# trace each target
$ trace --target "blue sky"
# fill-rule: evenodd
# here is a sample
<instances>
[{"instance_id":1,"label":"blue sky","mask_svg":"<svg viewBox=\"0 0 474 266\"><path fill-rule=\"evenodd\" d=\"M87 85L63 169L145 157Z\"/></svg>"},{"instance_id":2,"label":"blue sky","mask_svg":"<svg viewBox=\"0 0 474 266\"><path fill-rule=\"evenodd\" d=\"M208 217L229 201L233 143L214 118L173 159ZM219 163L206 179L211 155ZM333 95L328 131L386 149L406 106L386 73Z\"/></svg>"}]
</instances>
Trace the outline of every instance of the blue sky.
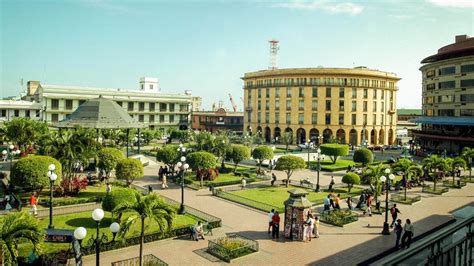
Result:
<instances>
[{"instance_id":1,"label":"blue sky","mask_svg":"<svg viewBox=\"0 0 474 266\"><path fill-rule=\"evenodd\" d=\"M20 93L20 79L29 80L39 80L43 83L99 87L138 89L138 79L143 76L159 77L162 92L173 92L191 90L203 98L204 107L209 108L213 102L221 100L229 107L228 93L232 94L241 110L242 83L240 79L245 72L267 69L269 62L268 40L275 38L281 42L277 61L280 68L299 67L346 67L361 66L397 73L403 80L399 82L398 107L421 108L421 76L419 70L421 59L435 53L440 47L454 42L455 35L474 33L474 8L471 0L453 0L319 1L272 1L220 0L154 1L62 0L50 1L2 0L0 4L1 15L0 34L0 98Z\"/></svg>"}]
</instances>

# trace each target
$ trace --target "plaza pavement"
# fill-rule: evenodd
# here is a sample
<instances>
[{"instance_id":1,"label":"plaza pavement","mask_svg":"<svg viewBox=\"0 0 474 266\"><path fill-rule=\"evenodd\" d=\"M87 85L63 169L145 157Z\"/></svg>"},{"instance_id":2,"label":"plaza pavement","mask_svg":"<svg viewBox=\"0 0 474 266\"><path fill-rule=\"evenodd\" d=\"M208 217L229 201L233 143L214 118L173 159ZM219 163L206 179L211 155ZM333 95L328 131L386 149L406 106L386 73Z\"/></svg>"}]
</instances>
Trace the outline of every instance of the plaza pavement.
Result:
<instances>
[{"instance_id":1,"label":"plaza pavement","mask_svg":"<svg viewBox=\"0 0 474 266\"><path fill-rule=\"evenodd\" d=\"M207 236L206 240L223 236L228 233L236 233L258 241L260 249L258 253L234 260L231 264L246 265L309 265L313 264L324 265L354 265L393 247L395 240L394 234L382 237L381 233L384 215L379 215L360 217L358 221L341 228L320 223L320 238L307 243L294 241L285 241L280 231L280 241L273 241L267 233L267 214L256 210L215 197L206 189L198 191L185 189L185 200L186 204L222 219L222 227L214 230L214 236ZM464 189L453 189L441 196L423 194L422 201L411 206L398 204L401 213L399 217L403 219L410 218L415 226L415 236L441 225L451 219L450 213L459 208L466 205L474 205L474 184L468 184ZM221 265L228 264L204 254L208 241L192 241L186 238L175 238L144 244L144 254L153 254L171 265ZM181 199L180 187L172 184L168 190L161 190L156 180L157 166L145 168L145 178L136 182L137 185L145 186L152 185L155 192L178 201ZM108 265L112 262L126 259L138 256L138 245L122 249L101 253L101 265ZM305 178L309 175L315 177L315 172L309 173L305 170L294 173L293 179ZM95 265L95 255L84 257L84 265ZM321 173L321 185L328 185L331 174ZM344 172L334 173L335 177L338 183ZM284 173L276 172L279 179L284 178ZM281 228L284 226L282 216Z\"/></svg>"}]
</instances>

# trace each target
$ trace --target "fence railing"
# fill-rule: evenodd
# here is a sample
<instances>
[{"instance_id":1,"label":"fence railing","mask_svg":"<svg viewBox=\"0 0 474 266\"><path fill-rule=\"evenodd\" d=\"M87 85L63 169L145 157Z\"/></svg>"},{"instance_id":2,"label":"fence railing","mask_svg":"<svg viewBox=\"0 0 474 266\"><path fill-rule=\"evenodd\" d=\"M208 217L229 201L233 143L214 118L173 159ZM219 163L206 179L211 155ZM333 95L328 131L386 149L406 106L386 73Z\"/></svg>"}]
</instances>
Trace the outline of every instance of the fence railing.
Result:
<instances>
[{"instance_id":1,"label":"fence railing","mask_svg":"<svg viewBox=\"0 0 474 266\"><path fill-rule=\"evenodd\" d=\"M236 234L230 235L213 240L208 240L208 252L217 257L227 262L229 262L233 259L255 252L259 251L259 246L258 242L244 237Z\"/></svg>"},{"instance_id":2,"label":"fence railing","mask_svg":"<svg viewBox=\"0 0 474 266\"><path fill-rule=\"evenodd\" d=\"M166 266L169 265L157 257L151 254L149 254L143 256L143 265L146 266ZM139 266L139 257L129 259L115 262L112 262L111 266Z\"/></svg>"},{"instance_id":3,"label":"fence railing","mask_svg":"<svg viewBox=\"0 0 474 266\"><path fill-rule=\"evenodd\" d=\"M67 206L53 207L53 211L54 215L62 215L81 212L90 211L91 211L97 208L101 208L101 204L93 202L94 203L88 203L72 205ZM38 217L47 217L49 214L49 208L46 208L42 209L37 209Z\"/></svg>"}]
</instances>

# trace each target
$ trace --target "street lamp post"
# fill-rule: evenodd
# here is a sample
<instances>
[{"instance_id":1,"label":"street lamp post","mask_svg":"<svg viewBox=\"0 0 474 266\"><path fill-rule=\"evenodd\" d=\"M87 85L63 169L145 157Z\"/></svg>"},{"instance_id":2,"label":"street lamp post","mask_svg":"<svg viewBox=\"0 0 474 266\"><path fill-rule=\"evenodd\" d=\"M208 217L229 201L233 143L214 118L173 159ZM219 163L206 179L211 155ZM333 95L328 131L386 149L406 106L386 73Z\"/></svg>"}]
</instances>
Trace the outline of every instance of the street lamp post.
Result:
<instances>
[{"instance_id":1,"label":"street lamp post","mask_svg":"<svg viewBox=\"0 0 474 266\"><path fill-rule=\"evenodd\" d=\"M310 151L313 147L313 143L312 142L308 140L307 143L307 153L308 161L307 159L308 163L308 170L312 169L310 167Z\"/></svg>"},{"instance_id":2,"label":"street lamp post","mask_svg":"<svg viewBox=\"0 0 474 266\"><path fill-rule=\"evenodd\" d=\"M177 167L178 169L181 173L181 203L180 208L178 213L181 214L185 214L184 195L184 176L185 172L189 167L190 166L186 163L186 158L187 157L183 156L180 158L180 162L177 163ZM184 146L179 148L183 148L184 150Z\"/></svg>"},{"instance_id":3,"label":"street lamp post","mask_svg":"<svg viewBox=\"0 0 474 266\"><path fill-rule=\"evenodd\" d=\"M471 179L472 175L471 177L472 165L472 157L470 157L468 158L469 166L469 177L470 181Z\"/></svg>"},{"instance_id":4,"label":"street lamp post","mask_svg":"<svg viewBox=\"0 0 474 266\"><path fill-rule=\"evenodd\" d=\"M389 184L395 177L394 175L390 173L390 169L388 168L384 170L386 171L384 172L388 175L388 179L387 177L383 175L380 177L380 181L385 183L386 196L385 205L385 221L384 221L382 234L384 235L388 235L390 234L388 222L388 200L389 188Z\"/></svg>"},{"instance_id":5,"label":"street lamp post","mask_svg":"<svg viewBox=\"0 0 474 266\"><path fill-rule=\"evenodd\" d=\"M319 184L320 176L320 162L323 158L324 160L324 155L321 154L321 152L320 148L318 148L316 153L314 157L315 160L317 160L317 182L315 191L318 192L320 192L320 182Z\"/></svg>"},{"instance_id":6,"label":"street lamp post","mask_svg":"<svg viewBox=\"0 0 474 266\"><path fill-rule=\"evenodd\" d=\"M50 164L48 167L48 174L47 174L50 180L50 195L49 222L48 229L52 229L54 228L53 223L53 187L54 183L57 178L57 174L53 173L56 168L55 164Z\"/></svg>"},{"instance_id":7,"label":"street lamp post","mask_svg":"<svg viewBox=\"0 0 474 266\"><path fill-rule=\"evenodd\" d=\"M9 153L8 151L10 158L10 171L12 171L13 158L14 152L13 154L14 145L10 145L9 148Z\"/></svg>"}]
</instances>

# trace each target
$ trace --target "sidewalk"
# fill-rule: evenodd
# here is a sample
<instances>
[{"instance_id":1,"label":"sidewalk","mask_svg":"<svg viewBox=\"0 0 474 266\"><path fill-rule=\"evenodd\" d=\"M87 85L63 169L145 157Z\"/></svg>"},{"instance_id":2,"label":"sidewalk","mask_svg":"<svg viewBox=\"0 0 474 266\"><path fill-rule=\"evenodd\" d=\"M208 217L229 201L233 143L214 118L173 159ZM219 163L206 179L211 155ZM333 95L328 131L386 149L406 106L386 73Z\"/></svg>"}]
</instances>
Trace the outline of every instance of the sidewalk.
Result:
<instances>
[{"instance_id":1,"label":"sidewalk","mask_svg":"<svg viewBox=\"0 0 474 266\"><path fill-rule=\"evenodd\" d=\"M320 223L321 237L309 243L286 241L281 237L280 242L272 241L267 234L267 214L212 196L208 190L197 191L185 189L185 203L190 206L221 218L223 223L223 227L215 230L213 238L221 237L228 233L237 233L259 242L260 252L238 259L233 264L256 265L297 265L317 263L323 265L353 265L377 254L393 246L395 242L395 235L384 236L380 234L385 215L375 215L371 217L360 217L359 221L341 228ZM398 204L401 211L400 219L410 218L415 226L415 234L418 235L450 220L449 212L466 205L473 205L474 184L469 184L459 191L454 189L442 196L423 195L422 201L411 206ZM151 243L145 245L144 254L153 254L171 265L195 265L226 264L207 256L201 256L207 246L207 241L201 241L197 242L186 239L170 239ZM160 190L156 178L156 171L152 169L146 169L146 178L136 182L140 186L152 185L154 191L180 202L181 194L179 187L174 186L167 190ZM138 256L138 246L102 253L101 260L101 265L110 265L111 262ZM85 265L94 265L95 256L86 256L84 260ZM306 177L304 171L295 174L294 179ZM321 184L328 182L330 175L322 175ZM341 173L337 173L335 180L339 181ZM282 173L277 173L279 179L283 178Z\"/></svg>"}]
</instances>

